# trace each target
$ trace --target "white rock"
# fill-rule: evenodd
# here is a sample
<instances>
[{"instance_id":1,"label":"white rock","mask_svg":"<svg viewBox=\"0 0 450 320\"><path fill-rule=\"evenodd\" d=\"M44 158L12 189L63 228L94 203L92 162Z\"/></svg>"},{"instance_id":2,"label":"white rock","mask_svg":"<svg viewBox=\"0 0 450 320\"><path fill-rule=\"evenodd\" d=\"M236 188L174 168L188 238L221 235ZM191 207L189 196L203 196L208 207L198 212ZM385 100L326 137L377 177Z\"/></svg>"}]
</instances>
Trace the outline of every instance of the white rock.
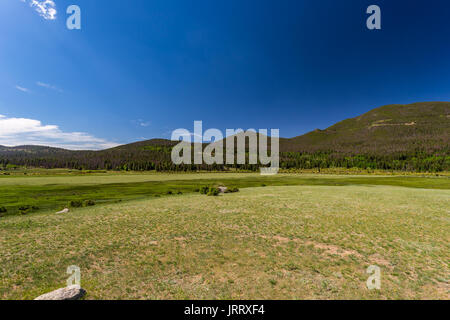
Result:
<instances>
[{"instance_id":1,"label":"white rock","mask_svg":"<svg viewBox=\"0 0 450 320\"><path fill-rule=\"evenodd\" d=\"M224 193L229 189L227 187L218 187L220 193Z\"/></svg>"},{"instance_id":2,"label":"white rock","mask_svg":"<svg viewBox=\"0 0 450 320\"><path fill-rule=\"evenodd\" d=\"M86 291L78 286L76 285L58 289L49 293L44 294L34 299L35 300L77 300L82 298L86 293Z\"/></svg>"},{"instance_id":3,"label":"white rock","mask_svg":"<svg viewBox=\"0 0 450 320\"><path fill-rule=\"evenodd\" d=\"M57 212L57 214L59 214L68 213L69 211L69 209L67 208L65 208L61 211Z\"/></svg>"}]
</instances>

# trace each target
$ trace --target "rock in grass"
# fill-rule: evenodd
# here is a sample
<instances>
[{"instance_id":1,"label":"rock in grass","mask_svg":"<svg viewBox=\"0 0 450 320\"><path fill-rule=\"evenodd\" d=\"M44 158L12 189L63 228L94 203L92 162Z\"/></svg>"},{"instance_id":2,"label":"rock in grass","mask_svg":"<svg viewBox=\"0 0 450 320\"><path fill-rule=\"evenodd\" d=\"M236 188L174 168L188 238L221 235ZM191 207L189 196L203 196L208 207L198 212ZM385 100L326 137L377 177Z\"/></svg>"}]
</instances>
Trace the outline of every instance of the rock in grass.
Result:
<instances>
[{"instance_id":1,"label":"rock in grass","mask_svg":"<svg viewBox=\"0 0 450 320\"><path fill-rule=\"evenodd\" d=\"M221 186L219 187L218 188L220 193L225 193L229 190L227 189L229 188Z\"/></svg>"},{"instance_id":2,"label":"rock in grass","mask_svg":"<svg viewBox=\"0 0 450 320\"><path fill-rule=\"evenodd\" d=\"M49 293L44 294L34 299L35 300L78 300L82 298L86 293L86 291L80 287L76 285L58 289Z\"/></svg>"},{"instance_id":3,"label":"rock in grass","mask_svg":"<svg viewBox=\"0 0 450 320\"><path fill-rule=\"evenodd\" d=\"M69 209L68 208L64 208L64 209L56 213L59 214L68 213L69 211Z\"/></svg>"}]
</instances>

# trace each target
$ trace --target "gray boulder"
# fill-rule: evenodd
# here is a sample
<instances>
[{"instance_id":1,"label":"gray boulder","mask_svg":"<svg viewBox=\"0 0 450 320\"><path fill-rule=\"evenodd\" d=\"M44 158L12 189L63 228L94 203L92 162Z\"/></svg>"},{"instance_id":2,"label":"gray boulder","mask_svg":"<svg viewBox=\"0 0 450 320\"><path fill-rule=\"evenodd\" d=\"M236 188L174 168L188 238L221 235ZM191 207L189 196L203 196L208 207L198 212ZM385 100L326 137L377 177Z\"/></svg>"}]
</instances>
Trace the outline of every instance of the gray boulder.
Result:
<instances>
[{"instance_id":1,"label":"gray boulder","mask_svg":"<svg viewBox=\"0 0 450 320\"><path fill-rule=\"evenodd\" d=\"M220 193L225 193L229 190L227 189L229 188L221 186L219 187L218 188Z\"/></svg>"},{"instance_id":2,"label":"gray boulder","mask_svg":"<svg viewBox=\"0 0 450 320\"><path fill-rule=\"evenodd\" d=\"M35 300L78 300L82 298L86 293L86 291L80 287L76 285L58 289L49 293L44 294L34 299Z\"/></svg>"}]
</instances>

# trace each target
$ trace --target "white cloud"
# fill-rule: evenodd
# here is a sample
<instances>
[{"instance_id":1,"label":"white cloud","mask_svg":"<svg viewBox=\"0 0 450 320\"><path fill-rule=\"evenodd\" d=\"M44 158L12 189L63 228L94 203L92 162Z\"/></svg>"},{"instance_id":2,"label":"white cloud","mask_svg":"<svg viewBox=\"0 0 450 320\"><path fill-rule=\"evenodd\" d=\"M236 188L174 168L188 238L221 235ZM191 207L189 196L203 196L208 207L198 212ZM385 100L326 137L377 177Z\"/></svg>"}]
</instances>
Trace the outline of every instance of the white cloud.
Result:
<instances>
[{"instance_id":1,"label":"white cloud","mask_svg":"<svg viewBox=\"0 0 450 320\"><path fill-rule=\"evenodd\" d=\"M37 84L37 85L44 88L54 90L59 92L63 92L63 90L59 89L59 88L50 84L44 83L39 81L35 83Z\"/></svg>"},{"instance_id":2,"label":"white cloud","mask_svg":"<svg viewBox=\"0 0 450 320\"><path fill-rule=\"evenodd\" d=\"M136 119L138 120L131 120L132 123L137 125L141 127L147 127L151 125L151 122L149 121L145 121L141 119Z\"/></svg>"},{"instance_id":3,"label":"white cloud","mask_svg":"<svg viewBox=\"0 0 450 320\"><path fill-rule=\"evenodd\" d=\"M55 2L52 0L20 0L23 2L28 2L30 6L36 10L40 16L47 20L55 20L56 18L57 13L56 6Z\"/></svg>"},{"instance_id":4,"label":"white cloud","mask_svg":"<svg viewBox=\"0 0 450 320\"><path fill-rule=\"evenodd\" d=\"M64 132L56 125L44 125L38 120L22 118L11 118L0 114L0 145L8 146L31 145L38 145L56 147L74 150L94 150L105 149L117 146L118 144L99 138L97 138L87 133L79 132Z\"/></svg>"},{"instance_id":5,"label":"white cloud","mask_svg":"<svg viewBox=\"0 0 450 320\"><path fill-rule=\"evenodd\" d=\"M16 85L15 88L20 91L28 93L30 93L30 90L26 88Z\"/></svg>"}]
</instances>

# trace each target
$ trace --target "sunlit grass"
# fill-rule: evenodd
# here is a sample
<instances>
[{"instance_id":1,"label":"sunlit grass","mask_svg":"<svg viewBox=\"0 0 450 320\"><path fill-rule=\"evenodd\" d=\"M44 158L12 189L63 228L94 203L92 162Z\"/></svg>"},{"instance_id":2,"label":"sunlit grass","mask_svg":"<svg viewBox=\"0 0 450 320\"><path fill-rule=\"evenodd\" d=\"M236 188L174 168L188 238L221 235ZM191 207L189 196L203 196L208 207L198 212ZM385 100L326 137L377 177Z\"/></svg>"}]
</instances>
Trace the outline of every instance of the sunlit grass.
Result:
<instances>
[{"instance_id":1,"label":"sunlit grass","mask_svg":"<svg viewBox=\"0 0 450 320\"><path fill-rule=\"evenodd\" d=\"M67 214L57 215L51 211L22 216L11 216L0 219L0 299L33 298L48 291L65 285L66 269L70 264L81 267L82 285L88 292L88 299L305 299L398 299L413 298L449 299L450 226L449 215L450 191L386 186L307 186L272 186L242 189L239 193L210 197L194 194L131 201L74 210ZM381 290L368 290L365 285L367 279L366 268L373 264L380 266L382 271Z\"/></svg>"},{"instance_id":2,"label":"sunlit grass","mask_svg":"<svg viewBox=\"0 0 450 320\"><path fill-rule=\"evenodd\" d=\"M256 173L216 173L182 174L131 173L131 174L106 173L101 174L46 176L48 175L29 177L0 177L0 205L8 210L6 215L19 214L20 206L32 206L39 208L33 211L59 210L66 206L69 201L79 201L92 200L99 204L164 196L168 193L193 193L203 185L212 186L222 185L241 188L267 186L312 185L342 186L349 185L384 185L439 189L450 189L450 177L389 176L351 175L284 174L272 176L262 176Z\"/></svg>"}]
</instances>

